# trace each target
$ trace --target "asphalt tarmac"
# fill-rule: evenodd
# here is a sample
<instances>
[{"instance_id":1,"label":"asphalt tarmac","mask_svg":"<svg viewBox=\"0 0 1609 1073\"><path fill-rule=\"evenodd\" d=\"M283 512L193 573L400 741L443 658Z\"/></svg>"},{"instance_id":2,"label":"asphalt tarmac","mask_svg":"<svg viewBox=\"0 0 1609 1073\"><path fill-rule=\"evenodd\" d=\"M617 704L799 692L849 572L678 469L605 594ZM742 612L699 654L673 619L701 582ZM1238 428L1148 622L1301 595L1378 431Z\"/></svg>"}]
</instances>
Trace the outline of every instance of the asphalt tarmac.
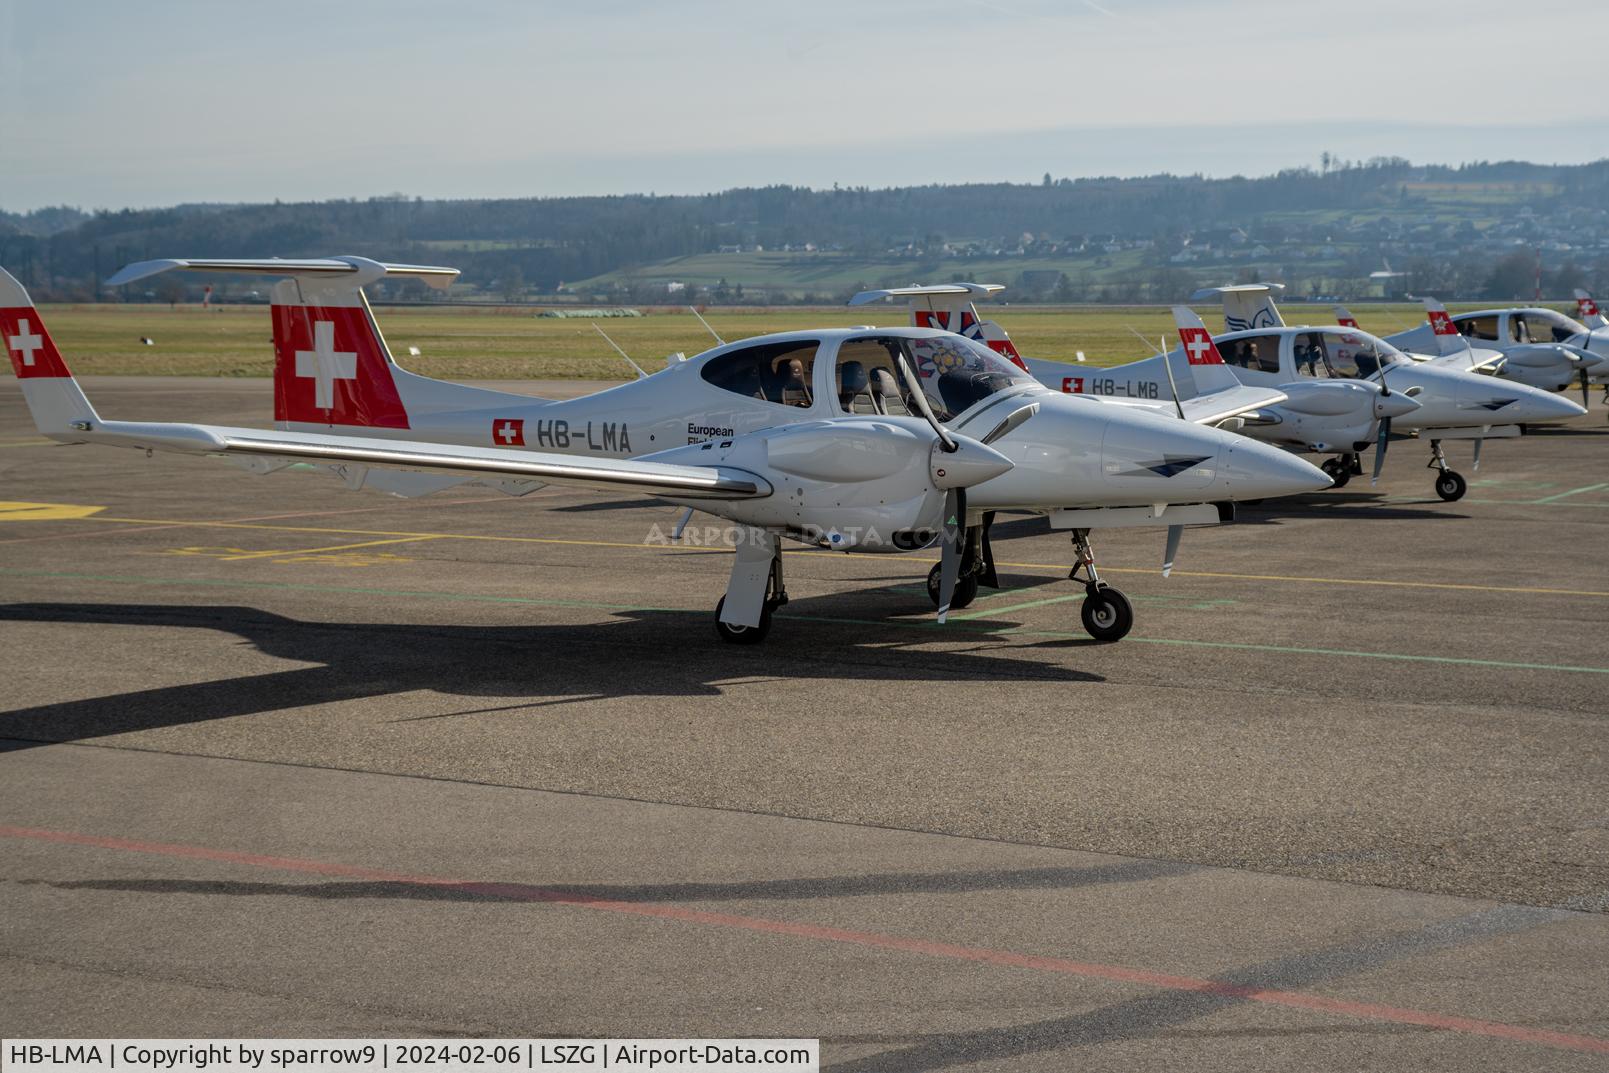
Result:
<instances>
[{"instance_id":1,"label":"asphalt tarmac","mask_svg":"<svg viewBox=\"0 0 1609 1073\"><path fill-rule=\"evenodd\" d=\"M1609 1062L1609 476L1609 428L1601 402L1571 426L1489 445L1477 474L1463 445L1448 451L1471 491L1456 505L1435 498L1423 444L1394 443L1384 480L1243 509L1236 524L1188 532L1174 576L1161 578L1162 532L1117 531L1096 544L1102 571L1135 602L1136 628L1124 643L1096 646L1081 632L1068 543L1035 518L1003 519L994 536L1005 586L937 628L921 583L933 558L787 553L789 603L762 647L725 646L712 625L731 559L695 522L694 547L670 543L674 506L550 488L519 500L472 488L406 501L355 491L318 472L251 476L221 462L49 444L34 435L14 380L0 384L0 1035L15 1036L820 1036L830 1070L1235 1068L1603 1069ZM107 417L266 424L267 382L105 378L85 387Z\"/></svg>"}]
</instances>

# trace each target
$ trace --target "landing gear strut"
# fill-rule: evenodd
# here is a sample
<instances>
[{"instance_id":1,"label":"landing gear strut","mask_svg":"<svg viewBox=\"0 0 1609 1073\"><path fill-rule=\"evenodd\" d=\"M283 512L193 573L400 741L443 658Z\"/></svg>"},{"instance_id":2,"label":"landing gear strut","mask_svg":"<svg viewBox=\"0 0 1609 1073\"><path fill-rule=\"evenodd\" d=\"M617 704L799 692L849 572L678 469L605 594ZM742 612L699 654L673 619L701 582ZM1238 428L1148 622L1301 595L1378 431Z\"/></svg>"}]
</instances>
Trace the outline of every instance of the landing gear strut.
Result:
<instances>
[{"instance_id":1,"label":"landing gear strut","mask_svg":"<svg viewBox=\"0 0 1609 1073\"><path fill-rule=\"evenodd\" d=\"M1451 470L1447 465L1440 440L1431 440L1432 459L1426 468L1438 469L1439 474L1435 482L1435 493L1445 501L1451 502L1461 499L1467 491L1467 483L1461 475Z\"/></svg>"},{"instance_id":2,"label":"landing gear strut","mask_svg":"<svg viewBox=\"0 0 1609 1073\"><path fill-rule=\"evenodd\" d=\"M788 603L789 598L784 585L780 541L776 535L762 530L749 530L737 547L732 576L727 593L718 603L715 612L715 624L719 636L728 643L748 645L763 642L771 627L773 612ZM729 597L737 605L752 599L757 594L760 598L757 620L751 624L727 621L724 612Z\"/></svg>"},{"instance_id":3,"label":"landing gear strut","mask_svg":"<svg viewBox=\"0 0 1609 1073\"><path fill-rule=\"evenodd\" d=\"M958 577L950 605L950 610L960 610L974 601L981 585L998 589L999 583L989 539L989 529L993 526L994 512L988 512L983 515L981 524L969 526ZM928 594L936 608L939 604L942 564L935 564L928 574L926 584Z\"/></svg>"},{"instance_id":4,"label":"landing gear strut","mask_svg":"<svg viewBox=\"0 0 1609 1073\"><path fill-rule=\"evenodd\" d=\"M1101 581L1096 568L1088 529L1073 529L1071 538L1076 550L1077 558L1069 574L1069 580L1084 582L1086 597L1081 607L1081 620L1084 628L1097 642L1108 643L1118 641L1128 634L1133 625L1133 609L1127 597L1118 590ZM1078 577L1081 570L1085 573L1083 578Z\"/></svg>"}]
</instances>

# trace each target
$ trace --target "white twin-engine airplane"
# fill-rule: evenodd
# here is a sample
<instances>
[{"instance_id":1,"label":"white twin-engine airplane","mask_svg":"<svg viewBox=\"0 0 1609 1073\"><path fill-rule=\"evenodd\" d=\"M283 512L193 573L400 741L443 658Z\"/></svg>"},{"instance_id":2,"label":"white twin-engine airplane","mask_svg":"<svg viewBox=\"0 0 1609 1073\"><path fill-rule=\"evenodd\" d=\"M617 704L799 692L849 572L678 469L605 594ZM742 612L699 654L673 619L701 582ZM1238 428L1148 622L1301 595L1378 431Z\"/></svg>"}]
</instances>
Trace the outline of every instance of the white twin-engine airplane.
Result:
<instances>
[{"instance_id":1,"label":"white twin-engine airplane","mask_svg":"<svg viewBox=\"0 0 1609 1073\"><path fill-rule=\"evenodd\" d=\"M1401 348L1433 355L1450 354L1468 348L1486 352L1487 360L1480 365L1502 377L1547 390L1560 390L1579 378L1585 397L1588 380L1609 384L1609 326L1588 294L1576 291L1577 305L1586 324L1550 308L1524 307L1480 310L1449 317L1443 307L1438 318L1433 311L1426 324L1387 338Z\"/></svg>"},{"instance_id":2,"label":"white twin-engine airplane","mask_svg":"<svg viewBox=\"0 0 1609 1073\"><path fill-rule=\"evenodd\" d=\"M1191 301L1220 296L1228 326L1249 325L1213 338L1242 383L1277 386L1292 397L1244 428L1248 434L1294 450L1337 455L1322 467L1339 485L1362 471L1358 455L1374 441L1374 477L1377 481L1392 430L1429 438L1436 494L1448 502L1460 499L1468 489L1465 479L1448 467L1441 444L1445 440L1473 440L1476 468L1486 438L1519 436L1521 425L1560 421L1585 414L1585 409L1570 400L1522 384L1471 374L1468 370L1410 360L1391 344L1356 328L1286 326L1271 296L1278 284L1251 284L1206 289L1191 295ZM1344 409L1333 391L1336 384L1366 386L1379 394L1368 405ZM1138 362L1110 371L1114 373L1148 364ZM1403 412L1403 396L1418 406ZM1331 394L1308 394L1328 384Z\"/></svg>"},{"instance_id":3,"label":"white twin-engine airplane","mask_svg":"<svg viewBox=\"0 0 1609 1073\"><path fill-rule=\"evenodd\" d=\"M1489 374L1547 391L1560 391L1579 380L1583 407L1589 403L1589 378L1603 366L1609 366L1609 360L1571 345L1553 342L1522 342L1518 339L1543 340L1550 329L1556 334L1568 333L1569 318L1550 310L1518 310L1499 315L1498 319L1507 318L1496 334L1506 331L1516 338L1505 348L1486 344L1486 321L1474 313L1455 321L1437 298L1423 297L1428 319L1425 324L1383 338L1413 359L1440 363L1463 370ZM1357 329L1358 321L1346 307L1339 305L1333 308L1339 325Z\"/></svg>"},{"instance_id":4,"label":"white twin-engine airplane","mask_svg":"<svg viewBox=\"0 0 1609 1073\"><path fill-rule=\"evenodd\" d=\"M1088 535L1094 528L1139 525L1168 527L1164 572L1171 566L1183 526L1230 520L1234 502L1328 488L1331 480L1302 460L1213 427L1051 392L985 345L934 328L840 329L775 334L727 344L642 379L578 399L553 401L431 380L397 368L376 325L361 286L389 275L445 286L457 270L342 258L309 260L161 261L131 265L108 282L122 283L170 269L282 275L272 290L276 430L102 420L81 392L21 284L0 269L0 331L38 429L52 439L221 457L261 474L308 462L333 470L351 485L416 496L468 481L518 496L549 484L649 494L735 522L741 528L729 584L715 612L719 636L736 644L760 641L786 598L780 538L847 552L905 552L941 544L941 558L928 580L940 617L972 600L980 584L998 586L987 530L995 512L1009 509L1047 515L1053 528L1070 530L1077 556L1069 577L1085 585L1082 624L1097 641L1119 640L1132 627L1132 605L1097 574Z\"/></svg>"}]
</instances>

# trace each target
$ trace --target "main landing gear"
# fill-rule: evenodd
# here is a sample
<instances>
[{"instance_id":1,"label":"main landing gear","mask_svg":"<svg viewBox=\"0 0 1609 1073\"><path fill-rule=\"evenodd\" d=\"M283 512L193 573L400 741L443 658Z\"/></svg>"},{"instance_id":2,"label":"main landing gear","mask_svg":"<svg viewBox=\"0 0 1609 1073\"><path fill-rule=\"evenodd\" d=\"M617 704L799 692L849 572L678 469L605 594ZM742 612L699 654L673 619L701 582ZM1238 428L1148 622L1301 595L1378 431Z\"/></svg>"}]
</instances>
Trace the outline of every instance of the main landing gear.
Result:
<instances>
[{"instance_id":1,"label":"main landing gear","mask_svg":"<svg viewBox=\"0 0 1609 1073\"><path fill-rule=\"evenodd\" d=\"M1069 580L1084 582L1086 594L1080 613L1082 625L1087 633L1098 642L1107 643L1118 641L1128 634L1133 624L1133 611L1131 603L1123 593L1101 581L1096 570L1088 529L1073 529L1071 538L1076 550L1077 558L1069 574ZM1085 578L1078 577L1081 569Z\"/></svg>"},{"instance_id":2,"label":"main landing gear","mask_svg":"<svg viewBox=\"0 0 1609 1073\"><path fill-rule=\"evenodd\" d=\"M1442 500L1450 502L1460 500L1467 491L1467 483L1462 476L1447 466L1440 440L1431 440L1432 459L1426 468L1438 469L1439 473L1435 482L1435 492Z\"/></svg>"},{"instance_id":3,"label":"main landing gear","mask_svg":"<svg viewBox=\"0 0 1609 1073\"><path fill-rule=\"evenodd\" d=\"M750 528L736 547L735 561L727 592L718 603L715 612L715 624L719 636L727 643L749 645L761 643L770 631L774 611L788 603L789 598L784 585L780 541L776 534ZM734 614L728 617L725 612L729 598L733 602Z\"/></svg>"},{"instance_id":4,"label":"main landing gear","mask_svg":"<svg viewBox=\"0 0 1609 1073\"><path fill-rule=\"evenodd\" d=\"M955 588L950 605L951 611L965 608L973 602L982 586L998 589L999 584L988 533L994 521L994 512L985 512L980 524L967 526L966 540ZM930 571L926 580L927 592L935 607L939 606L942 568L942 563L936 563Z\"/></svg>"}]
</instances>

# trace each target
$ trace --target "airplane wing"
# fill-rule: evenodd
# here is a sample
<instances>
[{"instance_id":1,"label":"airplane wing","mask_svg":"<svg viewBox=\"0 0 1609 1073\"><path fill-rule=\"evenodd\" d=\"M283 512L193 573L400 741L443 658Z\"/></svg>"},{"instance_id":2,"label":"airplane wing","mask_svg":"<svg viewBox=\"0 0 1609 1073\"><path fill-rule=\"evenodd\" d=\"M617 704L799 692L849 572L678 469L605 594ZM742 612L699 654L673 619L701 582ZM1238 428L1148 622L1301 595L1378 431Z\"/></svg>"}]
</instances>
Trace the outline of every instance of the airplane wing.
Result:
<instances>
[{"instance_id":1,"label":"airplane wing","mask_svg":"<svg viewBox=\"0 0 1609 1073\"><path fill-rule=\"evenodd\" d=\"M221 457L245 462L343 464L470 479L528 481L610 491L627 491L680 499L732 500L762 498L772 493L771 484L755 474L729 467L661 463L638 459L591 458L564 454L324 434L289 432L197 424L108 421L79 421L73 429L45 432L58 440Z\"/></svg>"},{"instance_id":2,"label":"airplane wing","mask_svg":"<svg viewBox=\"0 0 1609 1073\"><path fill-rule=\"evenodd\" d=\"M1093 396L1103 403L1145 409L1175 417L1182 410L1184 419L1197 424L1212 425L1249 412L1286 401L1287 395L1277 389L1243 385L1179 401L1177 409L1172 400L1139 399L1114 396Z\"/></svg>"}]
</instances>

